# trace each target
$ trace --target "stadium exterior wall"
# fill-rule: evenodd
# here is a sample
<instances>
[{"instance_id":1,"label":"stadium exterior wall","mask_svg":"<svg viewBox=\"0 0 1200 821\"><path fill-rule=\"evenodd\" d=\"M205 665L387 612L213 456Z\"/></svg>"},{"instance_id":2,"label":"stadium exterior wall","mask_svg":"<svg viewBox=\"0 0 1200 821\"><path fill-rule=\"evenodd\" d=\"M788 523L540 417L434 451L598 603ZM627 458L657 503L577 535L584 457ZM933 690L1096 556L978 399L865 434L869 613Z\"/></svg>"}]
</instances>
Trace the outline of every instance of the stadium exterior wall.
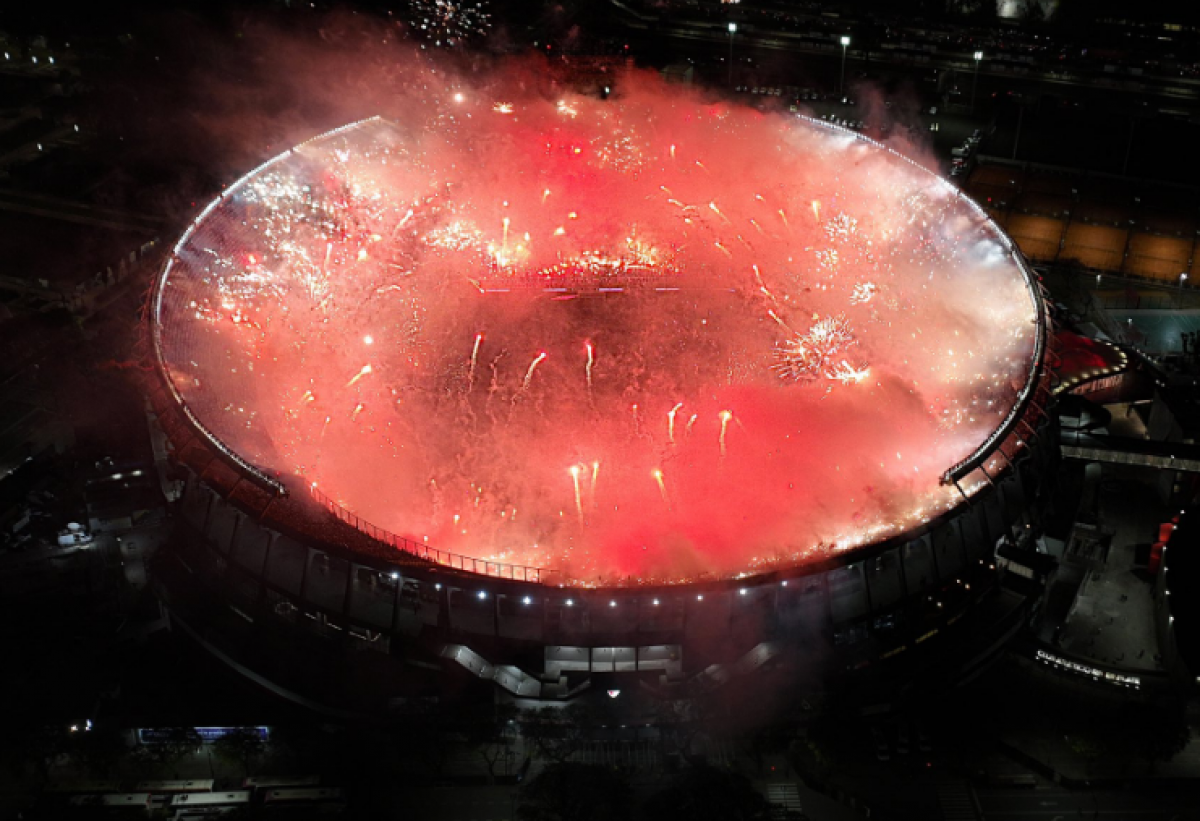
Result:
<instances>
[{"instance_id":1,"label":"stadium exterior wall","mask_svg":"<svg viewBox=\"0 0 1200 821\"><path fill-rule=\"evenodd\" d=\"M544 699L566 698L577 692L579 679L598 673L645 673L665 688L704 681L716 685L782 657L819 659L840 671L890 663L945 631L997 585L996 546L1003 541L1027 544L1037 531L1059 457L1056 420L1045 413L1020 454L968 501L905 537L789 570L746 579L679 586L590 589L566 588L461 572L395 552L394 557L354 549L337 529L353 530L307 499L308 516L294 516L277 497L248 494L240 478L231 483L214 457L199 471L194 449L184 464L187 477L173 546L159 561L182 565L187 585L248 623L273 622L272 630L301 630L348 648L383 651L394 660L460 670L493 681L515 695ZM178 595L159 585L170 607ZM312 525L325 517L329 532Z\"/></svg>"}]
</instances>

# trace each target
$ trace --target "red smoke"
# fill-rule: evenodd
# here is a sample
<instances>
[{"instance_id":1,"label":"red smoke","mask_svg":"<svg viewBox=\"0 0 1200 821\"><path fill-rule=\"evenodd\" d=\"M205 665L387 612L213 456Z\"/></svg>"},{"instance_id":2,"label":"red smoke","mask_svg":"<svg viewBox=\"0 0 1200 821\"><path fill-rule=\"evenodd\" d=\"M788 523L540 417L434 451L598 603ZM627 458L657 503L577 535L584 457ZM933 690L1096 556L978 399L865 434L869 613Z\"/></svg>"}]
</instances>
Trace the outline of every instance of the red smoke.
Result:
<instances>
[{"instance_id":1,"label":"red smoke","mask_svg":"<svg viewBox=\"0 0 1200 821\"><path fill-rule=\"evenodd\" d=\"M708 101L642 73L623 76L609 101L544 90L520 69L498 69L485 84L410 62L402 68L423 78L400 102L377 109L387 117L309 144L230 193L182 247L165 293L166 356L179 389L211 430L258 465L318 483L366 520L442 549L502 561L562 568L572 580L678 579L742 572L855 546L910 526L956 500L938 482L946 468L973 450L1002 419L1029 370L1034 311L1020 271L980 212L927 172L849 133L789 117Z\"/></svg>"}]
</instances>

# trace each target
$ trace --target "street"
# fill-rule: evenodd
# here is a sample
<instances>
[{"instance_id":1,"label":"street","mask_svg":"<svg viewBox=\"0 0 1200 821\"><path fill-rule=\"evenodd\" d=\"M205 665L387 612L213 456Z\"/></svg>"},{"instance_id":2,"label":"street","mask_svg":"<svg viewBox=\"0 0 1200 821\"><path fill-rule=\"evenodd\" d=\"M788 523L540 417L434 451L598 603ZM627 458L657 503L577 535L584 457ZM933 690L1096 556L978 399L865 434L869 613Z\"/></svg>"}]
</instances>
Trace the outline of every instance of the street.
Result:
<instances>
[{"instance_id":1,"label":"street","mask_svg":"<svg viewBox=\"0 0 1200 821\"><path fill-rule=\"evenodd\" d=\"M1200 818L1200 814L1193 796L1182 793L1163 792L1153 795L1105 791L1090 793L1053 789L1022 790L983 788L975 791L984 816L989 821L1024 818L1054 820L1105 818L1112 819L1160 819L1164 821Z\"/></svg>"}]
</instances>

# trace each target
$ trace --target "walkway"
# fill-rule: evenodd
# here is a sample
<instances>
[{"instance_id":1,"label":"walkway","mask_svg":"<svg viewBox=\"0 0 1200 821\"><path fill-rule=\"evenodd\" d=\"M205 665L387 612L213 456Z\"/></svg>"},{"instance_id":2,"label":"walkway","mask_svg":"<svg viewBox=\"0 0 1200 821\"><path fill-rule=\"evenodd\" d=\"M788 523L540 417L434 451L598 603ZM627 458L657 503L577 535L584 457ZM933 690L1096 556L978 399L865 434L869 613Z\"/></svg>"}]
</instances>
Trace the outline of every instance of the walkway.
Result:
<instances>
[{"instance_id":1,"label":"walkway","mask_svg":"<svg viewBox=\"0 0 1200 821\"><path fill-rule=\"evenodd\" d=\"M1200 445L1183 443L1133 439L1101 434L1080 433L1064 430L1061 435L1063 457L1087 461L1190 472L1200 472Z\"/></svg>"},{"instance_id":2,"label":"walkway","mask_svg":"<svg viewBox=\"0 0 1200 821\"><path fill-rule=\"evenodd\" d=\"M1133 573L1136 546L1151 543L1157 536L1157 527L1164 513L1153 489L1141 483L1108 479L1101 482L1100 531L1112 534L1111 543L1103 562L1088 571L1058 637L1057 645L1071 655L1131 670L1162 670L1157 660L1159 653L1150 583Z\"/></svg>"}]
</instances>

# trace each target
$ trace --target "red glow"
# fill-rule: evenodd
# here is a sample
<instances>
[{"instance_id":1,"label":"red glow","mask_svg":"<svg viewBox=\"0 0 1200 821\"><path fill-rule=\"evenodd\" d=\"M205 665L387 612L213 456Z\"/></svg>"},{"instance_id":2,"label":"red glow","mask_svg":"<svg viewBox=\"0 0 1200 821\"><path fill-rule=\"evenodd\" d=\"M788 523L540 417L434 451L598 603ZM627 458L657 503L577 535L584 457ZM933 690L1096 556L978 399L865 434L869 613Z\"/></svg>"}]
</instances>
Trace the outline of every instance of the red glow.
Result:
<instances>
[{"instance_id":1,"label":"red glow","mask_svg":"<svg viewBox=\"0 0 1200 821\"><path fill-rule=\"evenodd\" d=\"M504 562L562 568L575 582L632 577L678 580L791 564L894 534L958 502L958 491L939 486L941 472L975 448L1005 415L1029 368L1033 310L1021 273L978 212L929 174L852 136L779 115L701 102L649 79L625 82L614 102L571 96L561 100L480 91L452 103L462 78L448 78L446 93L412 105L402 129L380 120L316 141L255 177L210 214L182 250L166 290L166 358L176 385L208 428L263 468L303 477L375 524L443 549Z\"/></svg>"}]
</instances>

